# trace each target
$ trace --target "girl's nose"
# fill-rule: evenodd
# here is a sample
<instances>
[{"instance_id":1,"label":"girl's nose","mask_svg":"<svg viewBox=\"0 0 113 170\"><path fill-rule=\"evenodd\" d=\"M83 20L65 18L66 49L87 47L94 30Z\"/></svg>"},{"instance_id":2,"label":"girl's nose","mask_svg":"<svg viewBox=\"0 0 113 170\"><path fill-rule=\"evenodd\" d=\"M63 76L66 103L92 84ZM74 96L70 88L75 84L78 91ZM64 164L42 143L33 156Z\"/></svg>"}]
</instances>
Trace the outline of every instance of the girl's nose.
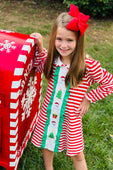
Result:
<instances>
[{"instance_id":1,"label":"girl's nose","mask_svg":"<svg viewBox=\"0 0 113 170\"><path fill-rule=\"evenodd\" d=\"M67 45L66 41L62 41L61 47L64 47L62 48L67 47Z\"/></svg>"}]
</instances>

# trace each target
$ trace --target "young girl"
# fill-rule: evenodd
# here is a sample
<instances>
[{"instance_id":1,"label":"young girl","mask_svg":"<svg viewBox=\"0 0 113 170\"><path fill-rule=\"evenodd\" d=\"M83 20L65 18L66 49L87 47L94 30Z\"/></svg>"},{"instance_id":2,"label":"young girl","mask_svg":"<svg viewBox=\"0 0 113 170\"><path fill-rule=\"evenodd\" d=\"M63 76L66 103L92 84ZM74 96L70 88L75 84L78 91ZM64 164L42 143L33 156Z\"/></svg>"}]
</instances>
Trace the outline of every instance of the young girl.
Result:
<instances>
[{"instance_id":1,"label":"young girl","mask_svg":"<svg viewBox=\"0 0 113 170\"><path fill-rule=\"evenodd\" d=\"M99 62L89 58L85 55L84 42L84 33L88 26L87 23L89 17L80 12L77 7L72 4L69 13L63 13L58 16L51 32L49 48L47 58L46 57L46 52L43 48L43 44L42 39L40 34L37 33L31 34L37 38L38 53L36 54L35 65L38 72L44 70L44 74L48 82L48 86L46 95L38 119L34 133L32 138L32 142L35 146L43 148L43 156L46 170L53 170L53 160L54 152L60 152L66 149L66 154L72 158L74 166L76 170L87 170L87 167L83 152L84 147L82 127L82 117L88 110L90 102L92 103L105 97L113 92L113 76L104 69L101 66ZM93 89L88 93L86 93L88 88L95 83L100 83L97 89Z\"/></svg>"}]
</instances>

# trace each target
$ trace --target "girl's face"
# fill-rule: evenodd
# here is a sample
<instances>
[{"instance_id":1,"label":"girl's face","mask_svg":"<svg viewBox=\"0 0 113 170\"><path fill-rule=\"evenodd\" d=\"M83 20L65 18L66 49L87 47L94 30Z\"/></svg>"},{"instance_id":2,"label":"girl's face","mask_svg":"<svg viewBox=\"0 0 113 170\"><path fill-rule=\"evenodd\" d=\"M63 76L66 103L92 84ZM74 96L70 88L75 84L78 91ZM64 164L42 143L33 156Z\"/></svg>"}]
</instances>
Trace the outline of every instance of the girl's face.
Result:
<instances>
[{"instance_id":1,"label":"girl's face","mask_svg":"<svg viewBox=\"0 0 113 170\"><path fill-rule=\"evenodd\" d=\"M62 27L58 27L56 35L55 46L56 49L61 56L62 57L62 61L66 62L64 63L66 64L70 64L70 58L71 60L70 56L75 49L76 47L76 38L77 40L76 35L73 31L67 30L67 29Z\"/></svg>"}]
</instances>

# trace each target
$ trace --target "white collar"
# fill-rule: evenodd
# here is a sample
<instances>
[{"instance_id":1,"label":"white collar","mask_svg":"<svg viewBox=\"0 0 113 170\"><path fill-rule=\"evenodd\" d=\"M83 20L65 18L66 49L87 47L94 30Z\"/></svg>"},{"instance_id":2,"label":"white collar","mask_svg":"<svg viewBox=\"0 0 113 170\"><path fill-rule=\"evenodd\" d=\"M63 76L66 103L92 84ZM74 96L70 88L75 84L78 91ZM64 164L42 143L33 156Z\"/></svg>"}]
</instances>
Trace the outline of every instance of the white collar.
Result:
<instances>
[{"instance_id":1,"label":"white collar","mask_svg":"<svg viewBox=\"0 0 113 170\"><path fill-rule=\"evenodd\" d=\"M54 62L55 66L60 67L66 67L68 70L70 66L70 64L65 64L61 61L60 57L57 57Z\"/></svg>"}]
</instances>

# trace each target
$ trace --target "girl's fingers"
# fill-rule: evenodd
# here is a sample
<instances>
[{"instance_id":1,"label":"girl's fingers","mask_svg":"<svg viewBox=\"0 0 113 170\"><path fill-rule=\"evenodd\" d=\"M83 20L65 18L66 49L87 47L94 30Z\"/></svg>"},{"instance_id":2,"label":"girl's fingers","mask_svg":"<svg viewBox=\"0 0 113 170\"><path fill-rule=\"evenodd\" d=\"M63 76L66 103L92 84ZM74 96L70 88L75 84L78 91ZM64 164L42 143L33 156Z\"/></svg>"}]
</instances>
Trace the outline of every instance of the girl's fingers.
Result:
<instances>
[{"instance_id":1,"label":"girl's fingers","mask_svg":"<svg viewBox=\"0 0 113 170\"><path fill-rule=\"evenodd\" d=\"M89 109L90 101L88 100L84 97L82 102L81 103L80 107L79 107L78 111L80 114L78 115L82 116L87 113L88 109Z\"/></svg>"},{"instance_id":2,"label":"girl's fingers","mask_svg":"<svg viewBox=\"0 0 113 170\"><path fill-rule=\"evenodd\" d=\"M38 50L39 54L42 50L43 52L43 39L41 34L39 33L32 33L31 36L36 38L36 43Z\"/></svg>"}]
</instances>

